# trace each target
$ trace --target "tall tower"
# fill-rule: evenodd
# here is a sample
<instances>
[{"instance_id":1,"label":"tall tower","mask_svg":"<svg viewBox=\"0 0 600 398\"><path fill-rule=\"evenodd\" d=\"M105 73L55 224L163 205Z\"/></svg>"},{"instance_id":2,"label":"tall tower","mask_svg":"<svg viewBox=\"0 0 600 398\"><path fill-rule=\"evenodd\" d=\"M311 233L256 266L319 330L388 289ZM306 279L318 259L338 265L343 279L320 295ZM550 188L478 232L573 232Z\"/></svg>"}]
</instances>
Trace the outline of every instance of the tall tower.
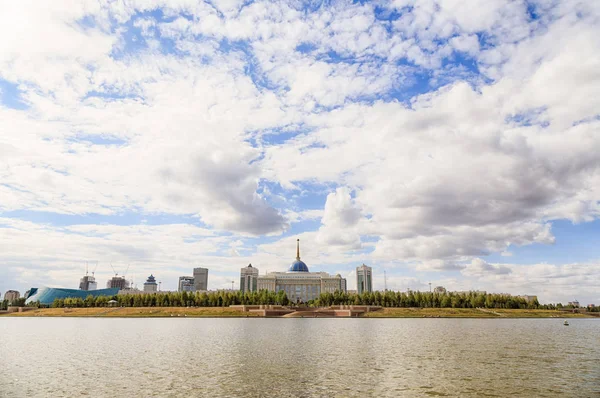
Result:
<instances>
[{"instance_id":1,"label":"tall tower","mask_svg":"<svg viewBox=\"0 0 600 398\"><path fill-rule=\"evenodd\" d=\"M208 269L199 267L200 268L194 268L193 270L194 284L194 290L197 291L207 291L208 279Z\"/></svg>"},{"instance_id":2,"label":"tall tower","mask_svg":"<svg viewBox=\"0 0 600 398\"><path fill-rule=\"evenodd\" d=\"M387 279L386 272L384 269L384 292L387 292L388 291L387 286Z\"/></svg>"},{"instance_id":3,"label":"tall tower","mask_svg":"<svg viewBox=\"0 0 600 398\"><path fill-rule=\"evenodd\" d=\"M86 291L95 290L97 289L97 283L94 276L90 276L86 274L86 275L80 279L79 289L82 290Z\"/></svg>"},{"instance_id":4,"label":"tall tower","mask_svg":"<svg viewBox=\"0 0 600 398\"><path fill-rule=\"evenodd\" d=\"M356 268L357 286L357 290L358 294L362 294L364 292L372 292L372 268L367 266L364 264L361 266Z\"/></svg>"},{"instance_id":5,"label":"tall tower","mask_svg":"<svg viewBox=\"0 0 600 398\"><path fill-rule=\"evenodd\" d=\"M123 277L115 276L108 280L107 284L107 288L118 288L119 290L123 290L129 288L129 284L125 278Z\"/></svg>"},{"instance_id":6,"label":"tall tower","mask_svg":"<svg viewBox=\"0 0 600 398\"><path fill-rule=\"evenodd\" d=\"M240 290L242 293L249 292L257 291L257 285L259 273L258 269L250 264L246 267L241 268L240 277Z\"/></svg>"},{"instance_id":7,"label":"tall tower","mask_svg":"<svg viewBox=\"0 0 600 398\"><path fill-rule=\"evenodd\" d=\"M80 279L79 289L82 290L87 291L92 290L96 290L97 286L94 275L94 272L92 272L92 276L88 276L88 265L86 261L86 272L85 276Z\"/></svg>"}]
</instances>

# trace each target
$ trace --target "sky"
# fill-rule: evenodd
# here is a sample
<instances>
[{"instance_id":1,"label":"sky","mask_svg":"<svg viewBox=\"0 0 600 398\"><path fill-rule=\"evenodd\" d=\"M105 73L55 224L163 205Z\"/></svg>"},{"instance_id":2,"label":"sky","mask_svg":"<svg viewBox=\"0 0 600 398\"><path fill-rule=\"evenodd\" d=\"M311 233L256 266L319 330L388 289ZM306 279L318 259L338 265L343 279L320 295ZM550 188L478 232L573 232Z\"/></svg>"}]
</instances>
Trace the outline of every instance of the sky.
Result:
<instances>
[{"instance_id":1,"label":"sky","mask_svg":"<svg viewBox=\"0 0 600 398\"><path fill-rule=\"evenodd\" d=\"M301 239L301 256L311 270L341 274L355 290L355 267L364 263L374 268L374 289L429 291L429 283L449 289L537 295L542 303L572 301L600 304L600 3L596 1L407 0L383 1L133 1L6 1L0 3L0 292L46 286L76 288L88 265L102 288L114 273L124 274L139 287L152 272L165 290L176 290L178 276L192 274L192 267L209 267L209 289L239 288L239 269L250 263L261 271L285 271L294 260L296 239Z\"/></svg>"}]
</instances>

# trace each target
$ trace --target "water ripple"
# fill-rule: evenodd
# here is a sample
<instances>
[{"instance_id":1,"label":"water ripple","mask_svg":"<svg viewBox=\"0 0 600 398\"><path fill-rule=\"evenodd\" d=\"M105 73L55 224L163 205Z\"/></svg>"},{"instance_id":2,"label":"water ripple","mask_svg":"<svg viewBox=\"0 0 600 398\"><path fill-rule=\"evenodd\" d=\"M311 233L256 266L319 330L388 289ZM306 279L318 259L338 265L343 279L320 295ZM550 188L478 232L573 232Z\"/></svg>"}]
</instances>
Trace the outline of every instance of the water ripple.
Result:
<instances>
[{"instance_id":1,"label":"water ripple","mask_svg":"<svg viewBox=\"0 0 600 398\"><path fill-rule=\"evenodd\" d=\"M155 319L2 318L0 322L0 356L3 368L0 374L0 397L88 396L97 397L172 397L195 396L226 397L504 397L600 397L600 320L573 320L569 328L562 327L560 320L468 319Z\"/></svg>"}]
</instances>

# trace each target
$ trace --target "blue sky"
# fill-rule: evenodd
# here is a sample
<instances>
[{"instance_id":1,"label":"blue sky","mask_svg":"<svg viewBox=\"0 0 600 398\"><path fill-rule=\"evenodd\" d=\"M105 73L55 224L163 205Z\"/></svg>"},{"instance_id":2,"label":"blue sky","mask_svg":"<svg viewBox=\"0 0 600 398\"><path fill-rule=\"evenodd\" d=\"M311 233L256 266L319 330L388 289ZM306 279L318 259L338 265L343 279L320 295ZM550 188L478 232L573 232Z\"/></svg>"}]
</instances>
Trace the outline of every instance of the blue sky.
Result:
<instances>
[{"instance_id":1,"label":"blue sky","mask_svg":"<svg viewBox=\"0 0 600 398\"><path fill-rule=\"evenodd\" d=\"M87 263L99 263L97 274L101 287L111 275L111 262L139 284L152 272L166 289L176 289L177 277L200 265L210 268L209 289L227 288L249 262L262 271L283 271L294 258L295 240L301 238L303 259L312 269L342 274L354 288L354 268L363 262L374 267L376 288L382 289L384 269L391 289L429 289L429 282L454 290L480 289L518 294L537 294L542 302L600 302L600 159L592 149L600 147L599 6L591 2L406 0L393 2L229 2L150 1L143 3L82 1L69 5L56 2L43 11L22 1L0 5L0 34L11 39L0 43L0 292L42 285L76 287Z\"/></svg>"}]
</instances>

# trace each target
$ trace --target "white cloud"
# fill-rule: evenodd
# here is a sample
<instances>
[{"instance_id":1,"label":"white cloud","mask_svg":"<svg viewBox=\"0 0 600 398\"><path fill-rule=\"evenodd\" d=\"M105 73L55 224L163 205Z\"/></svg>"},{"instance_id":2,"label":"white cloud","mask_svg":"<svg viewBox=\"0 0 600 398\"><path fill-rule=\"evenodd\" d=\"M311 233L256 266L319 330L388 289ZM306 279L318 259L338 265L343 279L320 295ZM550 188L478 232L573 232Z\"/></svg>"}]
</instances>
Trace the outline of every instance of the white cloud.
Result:
<instances>
[{"instance_id":1,"label":"white cloud","mask_svg":"<svg viewBox=\"0 0 600 398\"><path fill-rule=\"evenodd\" d=\"M478 38L474 35L464 35L460 36L453 37L450 41L450 43L456 50L460 51L465 52L471 55L478 55L480 47Z\"/></svg>"},{"instance_id":2,"label":"white cloud","mask_svg":"<svg viewBox=\"0 0 600 398\"><path fill-rule=\"evenodd\" d=\"M509 274L511 271L511 269L505 266L501 265L490 264L483 260L479 258L475 258L461 271L464 275L479 277L493 275L500 275Z\"/></svg>"},{"instance_id":3,"label":"white cloud","mask_svg":"<svg viewBox=\"0 0 600 398\"><path fill-rule=\"evenodd\" d=\"M358 249L361 247L360 238L360 229L358 226L361 216L360 210L354 204L350 192L347 188L341 187L334 192L328 195L325 205L324 214L322 220L322 227L320 228L316 238L320 243L326 246L344 246L347 250Z\"/></svg>"},{"instance_id":4,"label":"white cloud","mask_svg":"<svg viewBox=\"0 0 600 398\"><path fill-rule=\"evenodd\" d=\"M12 110L9 102L0 103L0 211L32 211L83 216L136 214L196 217L212 233L192 248L184 241L199 228L186 225L114 227L57 227L36 223L12 224L3 232L10 243L1 259L25 281L36 267L50 266L53 281L72 279L77 257L109 259L102 252L129 260L137 258L171 270L179 261L194 262L217 248L221 254L207 257L226 273L236 273L240 263L255 262L263 269L281 269L289 260L290 235L246 246L246 236L278 235L289 229L307 243L306 256L332 272L362 261L410 272L405 282L422 284L415 273L462 271L460 286L501 279L507 289L530 289L561 297L512 279L516 275L536 279L530 268L555 275L557 280L576 280L562 264L551 267L489 264L479 257L534 243L554 244L551 222L565 218L579 224L600 218L600 161L593 148L599 148L600 71L600 8L596 2L457 1L398 1L388 4L335 3L307 12L297 4L229 1L206 3L185 0L174 2L54 2L43 9L28 1L0 5L0 35L12 39L0 41L0 79L16 86L24 110ZM293 225L321 219L321 227L312 231L296 231ZM50 258L51 247L63 247L68 254ZM380 16L395 9L400 17L389 22ZM553 285L571 294L574 284ZM162 7L163 18L145 13ZM159 236L170 233L163 248ZM40 237L35 245L28 234ZM528 7L540 17L532 19ZM37 266L33 256L44 259Z\"/></svg>"},{"instance_id":5,"label":"white cloud","mask_svg":"<svg viewBox=\"0 0 600 398\"><path fill-rule=\"evenodd\" d=\"M490 264L480 259L475 259L462 272L472 277L471 280L482 290L493 292L506 292L514 294L531 294L538 295L540 302L560 302L564 303L577 299L586 300L592 303L598 300L597 286L600 281L600 265L596 262L558 265L550 264L535 264L526 266L514 264Z\"/></svg>"},{"instance_id":6,"label":"white cloud","mask_svg":"<svg viewBox=\"0 0 600 398\"><path fill-rule=\"evenodd\" d=\"M435 259L424 262L420 263L416 266L416 270L421 271L459 271L465 269L466 265L460 263L456 261Z\"/></svg>"}]
</instances>

